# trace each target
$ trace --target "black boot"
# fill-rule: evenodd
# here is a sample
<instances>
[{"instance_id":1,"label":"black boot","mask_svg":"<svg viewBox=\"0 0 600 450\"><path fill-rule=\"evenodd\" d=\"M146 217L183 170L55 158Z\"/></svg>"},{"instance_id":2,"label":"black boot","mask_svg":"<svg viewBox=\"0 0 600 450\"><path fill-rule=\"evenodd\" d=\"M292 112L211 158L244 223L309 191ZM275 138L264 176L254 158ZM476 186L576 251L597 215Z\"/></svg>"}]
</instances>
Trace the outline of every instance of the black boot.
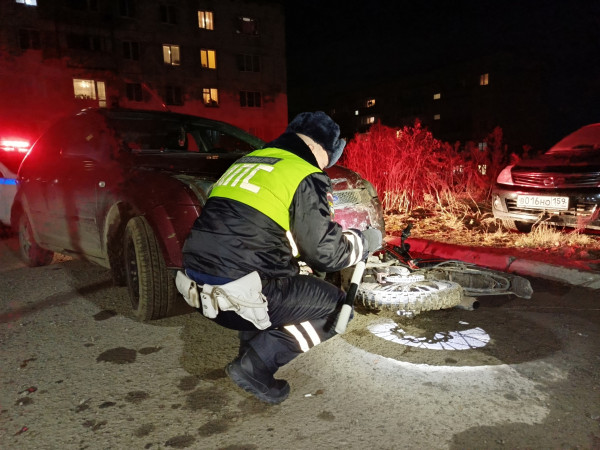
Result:
<instances>
[{"instance_id":1,"label":"black boot","mask_svg":"<svg viewBox=\"0 0 600 450\"><path fill-rule=\"evenodd\" d=\"M260 333L260 331L238 331L238 335L240 342L238 357L239 359L250 347L250 341Z\"/></svg>"},{"instance_id":2,"label":"black boot","mask_svg":"<svg viewBox=\"0 0 600 450\"><path fill-rule=\"evenodd\" d=\"M276 380L252 347L249 347L243 355L237 358L226 367L226 373L238 386L254 395L261 401L273 404L277 404L288 398L290 387L286 380Z\"/></svg>"}]
</instances>

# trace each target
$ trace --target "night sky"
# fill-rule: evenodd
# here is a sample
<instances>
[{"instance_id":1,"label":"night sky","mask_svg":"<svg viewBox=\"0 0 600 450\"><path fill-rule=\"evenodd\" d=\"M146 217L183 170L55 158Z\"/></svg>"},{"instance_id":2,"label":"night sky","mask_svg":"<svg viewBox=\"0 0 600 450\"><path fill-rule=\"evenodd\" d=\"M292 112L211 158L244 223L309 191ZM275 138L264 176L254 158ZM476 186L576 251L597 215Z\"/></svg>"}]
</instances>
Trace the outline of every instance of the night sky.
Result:
<instances>
[{"instance_id":1,"label":"night sky","mask_svg":"<svg viewBox=\"0 0 600 450\"><path fill-rule=\"evenodd\" d=\"M596 88L600 82L600 0L494 0L423 0L419 1L391 0L372 0L359 3L339 0L286 0L286 18L288 71L288 88L290 112L311 102L318 108L318 96L329 92L340 91L405 74L412 75L437 67L501 50L535 56L545 64L557 90L570 91L582 88L581 79L595 78ZM574 102L586 96L586 92L572 92Z\"/></svg>"}]
</instances>

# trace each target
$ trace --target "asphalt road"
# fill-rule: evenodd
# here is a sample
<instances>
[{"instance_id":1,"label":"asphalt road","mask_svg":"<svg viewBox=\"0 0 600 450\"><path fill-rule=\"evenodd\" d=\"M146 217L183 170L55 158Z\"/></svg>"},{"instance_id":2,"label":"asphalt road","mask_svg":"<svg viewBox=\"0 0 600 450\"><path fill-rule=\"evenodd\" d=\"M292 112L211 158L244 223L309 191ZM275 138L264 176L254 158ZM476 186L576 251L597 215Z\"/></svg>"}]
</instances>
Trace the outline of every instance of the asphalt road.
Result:
<instances>
[{"instance_id":1,"label":"asphalt road","mask_svg":"<svg viewBox=\"0 0 600 450\"><path fill-rule=\"evenodd\" d=\"M222 369L237 353L236 333L219 327L197 314L187 314L150 323L138 323L129 312L126 289L112 287L109 272L86 262L58 258L48 267L26 268L17 260L14 238L0 240L0 449L164 449L173 448L214 449L324 449L600 448L600 315L597 290L533 278L534 296L528 300L512 297L485 298L476 311L455 309L425 313L411 319L359 309L346 334L334 338L292 361L276 375L291 382L290 398L278 406L265 405L233 386Z\"/></svg>"}]
</instances>

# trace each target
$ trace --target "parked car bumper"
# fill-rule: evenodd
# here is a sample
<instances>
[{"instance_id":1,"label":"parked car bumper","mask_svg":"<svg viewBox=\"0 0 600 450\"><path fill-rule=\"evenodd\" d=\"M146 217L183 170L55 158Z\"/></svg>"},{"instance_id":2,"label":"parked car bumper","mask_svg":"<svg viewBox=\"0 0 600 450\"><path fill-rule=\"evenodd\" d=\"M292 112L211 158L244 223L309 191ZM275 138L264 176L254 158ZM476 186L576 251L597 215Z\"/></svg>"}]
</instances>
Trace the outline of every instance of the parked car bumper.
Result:
<instances>
[{"instance_id":1,"label":"parked car bumper","mask_svg":"<svg viewBox=\"0 0 600 450\"><path fill-rule=\"evenodd\" d=\"M514 187L506 189L497 186L492 193L492 209L494 217L501 220L511 220L529 224L535 223L542 220L553 225L576 228L585 226L586 229L600 230L600 193L598 189L580 190L575 194L570 190L515 190ZM569 197L568 209L538 208L522 208L517 206L517 197L520 195L563 197Z\"/></svg>"}]
</instances>

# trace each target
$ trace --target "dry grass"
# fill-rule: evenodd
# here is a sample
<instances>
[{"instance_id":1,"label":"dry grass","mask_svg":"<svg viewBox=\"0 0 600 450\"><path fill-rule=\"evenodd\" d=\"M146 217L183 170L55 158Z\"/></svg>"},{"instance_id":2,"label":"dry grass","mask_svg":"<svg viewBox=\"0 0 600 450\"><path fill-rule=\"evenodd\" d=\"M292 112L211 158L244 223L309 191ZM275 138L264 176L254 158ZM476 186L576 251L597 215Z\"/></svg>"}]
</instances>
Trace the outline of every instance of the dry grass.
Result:
<instances>
[{"instance_id":1,"label":"dry grass","mask_svg":"<svg viewBox=\"0 0 600 450\"><path fill-rule=\"evenodd\" d=\"M487 206L456 203L450 207L442 208L434 207L430 209L418 208L407 214L388 214L385 219L387 236L399 236L409 221L414 223L411 233L411 237L465 246L480 247L509 248L516 252L528 253L537 253L539 257L553 259L566 258L576 260L600 262L600 235L561 230L543 223L535 226L530 233L522 233L506 230L493 216Z\"/></svg>"}]
</instances>

